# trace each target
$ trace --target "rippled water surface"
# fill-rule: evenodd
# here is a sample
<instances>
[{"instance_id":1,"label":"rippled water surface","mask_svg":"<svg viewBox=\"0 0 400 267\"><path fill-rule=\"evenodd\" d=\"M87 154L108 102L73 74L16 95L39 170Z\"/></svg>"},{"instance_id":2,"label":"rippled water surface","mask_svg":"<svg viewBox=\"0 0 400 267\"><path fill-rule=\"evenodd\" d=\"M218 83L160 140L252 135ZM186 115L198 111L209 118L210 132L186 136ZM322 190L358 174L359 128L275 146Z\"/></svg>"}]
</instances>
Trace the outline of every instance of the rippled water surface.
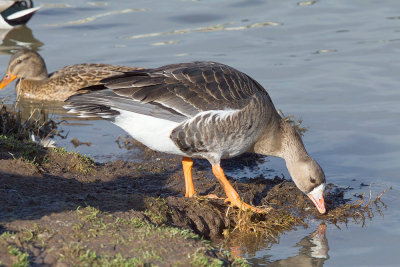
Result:
<instances>
[{"instance_id":1,"label":"rippled water surface","mask_svg":"<svg viewBox=\"0 0 400 267\"><path fill-rule=\"evenodd\" d=\"M309 129L304 138L307 148L323 167L329 182L355 188L351 193L370 190L359 184L370 184L373 196L385 189L389 189L382 199L388 205L383 216L377 215L363 227L354 223L339 226L327 225L326 239L319 239L312 235L320 222L310 222L310 228L290 232L282 236L279 243L271 246L261 245L253 249L243 248L238 251L255 265L308 266L398 266L400 259L400 163L400 92L399 88L400 52L400 1L345 0L331 1L194 1L185 0L155 1L44 1L34 0L35 4L42 6L26 27L0 32L2 40L0 47L0 72L4 73L11 53L21 45L37 49L44 58L50 72L69 64L93 62L146 67L154 67L172 63L199 60L209 60L223 62L249 74L268 90L277 108L301 118ZM75 121L69 115L63 114L60 105L52 104L47 108L55 119L66 119L70 124L61 126L68 135L66 139L57 138L57 144L92 156L100 162L117 158L141 160L137 152L118 148L114 140L125 132L105 120ZM233 171L230 175L238 177L261 173L268 177L278 173L288 176L283 160L269 159L253 169ZM8 96L7 103L15 103L15 91L12 85L0 92L0 97ZM92 146L74 147L70 140L75 137L83 142L92 141ZM26 102L22 108L28 111L33 106L42 104Z\"/></svg>"}]
</instances>

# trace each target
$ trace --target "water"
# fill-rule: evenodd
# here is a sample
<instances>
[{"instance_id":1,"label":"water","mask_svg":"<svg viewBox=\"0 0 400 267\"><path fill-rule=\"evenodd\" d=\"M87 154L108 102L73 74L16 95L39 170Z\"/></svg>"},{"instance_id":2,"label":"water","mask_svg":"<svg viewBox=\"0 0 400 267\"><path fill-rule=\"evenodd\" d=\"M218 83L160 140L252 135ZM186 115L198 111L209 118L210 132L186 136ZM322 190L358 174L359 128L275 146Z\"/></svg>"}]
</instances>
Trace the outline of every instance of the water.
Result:
<instances>
[{"instance_id":1,"label":"water","mask_svg":"<svg viewBox=\"0 0 400 267\"><path fill-rule=\"evenodd\" d=\"M388 206L383 216L376 215L365 227L352 223L339 229L332 225L327 225L326 233L328 248L327 257L322 260L304 252L304 248L312 249L310 242L304 246L297 244L316 230L320 222L310 222L310 228L287 233L274 246L259 246L254 253L243 248L241 252L253 265L286 264L295 262L307 266L398 266L400 256L398 242L400 238L400 163L400 97L398 72L400 65L400 2L396 0L379 1L365 0L311 1L190 1L186 0L154 1L100 1L84 2L75 0L54 2L36 0L34 4L43 6L29 23L28 27L1 34L4 38L0 47L0 72L4 73L11 52L18 46L28 46L39 50L51 72L71 63L98 62L123 65L153 67L171 63L199 60L210 60L222 62L246 72L262 84L269 92L277 108L301 118L309 129L304 138L308 151L323 167L330 183L356 188L351 193L370 190L359 183L371 184L373 196L390 187L383 199ZM69 133L67 139L56 139L59 145L91 155L100 162L120 158L141 160L134 152L119 149L115 142L117 137L126 133L108 122L97 120L62 126ZM287 175L283 160L273 159L250 171L254 173L265 172L272 176L270 170ZM15 100L15 90L10 86L0 92L1 97L8 96L9 104ZM70 142L74 136L83 142L91 141L92 145L75 148ZM51 109L60 112L60 107L55 105Z\"/></svg>"}]
</instances>

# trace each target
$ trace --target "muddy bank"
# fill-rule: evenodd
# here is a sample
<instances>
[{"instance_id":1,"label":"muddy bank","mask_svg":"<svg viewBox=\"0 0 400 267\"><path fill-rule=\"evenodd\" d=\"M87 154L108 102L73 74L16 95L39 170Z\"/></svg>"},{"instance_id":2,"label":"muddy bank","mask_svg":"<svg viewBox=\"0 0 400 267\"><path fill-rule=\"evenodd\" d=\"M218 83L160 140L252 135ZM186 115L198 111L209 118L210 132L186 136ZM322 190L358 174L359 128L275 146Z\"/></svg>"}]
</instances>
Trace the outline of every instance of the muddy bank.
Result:
<instances>
[{"instance_id":1,"label":"muddy bank","mask_svg":"<svg viewBox=\"0 0 400 267\"><path fill-rule=\"evenodd\" d=\"M238 181L228 177L245 202L253 204L266 210L267 214L256 214L231 208L224 201L224 191L213 176L208 162L204 160L194 160L193 176L197 195L189 199L184 197L185 188L181 164L181 158L152 151L132 139L121 139L117 143L127 148L138 150L144 159L140 162L117 161L100 164L81 154L69 152L62 148L45 148L31 141L32 135L43 138L58 134L56 122L48 121L42 123L39 119L21 122L19 114L11 113L1 106L0 116L0 265L10 266L14 264L21 266L35 265L80 266L100 266L143 265L154 264L162 266L178 265L215 266L246 265L246 261L221 248L244 247L249 251L254 251L267 242L276 242L280 233L301 226L307 227L308 219L315 219L335 224L347 223L348 219L362 222L371 217L371 204L379 205L380 198L365 203L363 196L358 196L356 201L344 198L344 193L351 188L341 188L329 183L325 195L327 211L325 215L320 215L307 197L298 190L294 183L283 178L266 179L262 176L251 179L245 177ZM225 170L235 170L256 164L260 156L246 153L240 157L223 161L222 166ZM220 197L216 199L205 198L209 193Z\"/></svg>"},{"instance_id":2,"label":"muddy bank","mask_svg":"<svg viewBox=\"0 0 400 267\"><path fill-rule=\"evenodd\" d=\"M195 159L194 182L199 197L189 199L184 197L184 181L181 168L180 158L155 152L132 142L143 151L145 161L141 163L119 161L99 164L80 154L68 152L61 148L43 148L29 142L22 142L3 135L0 140L0 249L0 260L7 266L17 262L37 264L82 265L97 265L146 264L169 265L174 264L202 266L238 265L245 264L243 260L231 256L229 252L211 246L208 239L220 244L222 240L243 246L247 238L252 238L251 245L257 247L257 242L274 242L281 232L300 226L306 226L307 219L316 218L333 223L341 222L358 214L364 214L362 205L357 207L342 197L345 190L329 184L326 195L327 215L319 215L313 205L290 181L277 177L270 179L259 178L240 181L230 180L245 201L271 210L265 216L230 208L223 202L224 192L214 178L206 161ZM223 167L228 168L253 164L256 155L245 155L224 162ZM201 196L214 193L222 199L209 199Z\"/></svg>"},{"instance_id":3,"label":"muddy bank","mask_svg":"<svg viewBox=\"0 0 400 267\"><path fill-rule=\"evenodd\" d=\"M125 162L116 162L103 165L97 165L89 159L76 153L69 153L62 149L45 149L32 145L36 150L23 146L29 150L25 151L17 145L11 154L10 141L2 139L0 158L0 232L0 265L10 266L17 263L26 266L30 264L57 264L61 266L80 265L100 266L107 265L111 266L156 264L161 266L174 264L183 266L240 265L245 261L232 257L227 251L216 249L200 236L190 231L190 227L178 228L163 215L174 213L173 209L169 210L169 202L179 204L170 206L178 209L179 205L186 205L185 201L180 202L179 192L174 192L173 188L165 190L167 181L162 173L170 161L164 161L159 165L153 167L133 164ZM173 168L166 172L167 177L176 172ZM184 225L183 219L180 225Z\"/></svg>"}]
</instances>

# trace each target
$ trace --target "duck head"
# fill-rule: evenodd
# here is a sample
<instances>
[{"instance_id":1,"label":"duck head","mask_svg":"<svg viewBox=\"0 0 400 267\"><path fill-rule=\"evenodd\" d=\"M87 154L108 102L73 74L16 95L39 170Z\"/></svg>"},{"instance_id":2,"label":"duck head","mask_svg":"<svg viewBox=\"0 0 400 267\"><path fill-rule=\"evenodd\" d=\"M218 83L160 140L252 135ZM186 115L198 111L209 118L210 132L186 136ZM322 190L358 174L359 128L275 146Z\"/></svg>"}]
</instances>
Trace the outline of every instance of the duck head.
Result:
<instances>
[{"instance_id":1,"label":"duck head","mask_svg":"<svg viewBox=\"0 0 400 267\"><path fill-rule=\"evenodd\" d=\"M2 89L14 80L18 78L23 79L36 81L45 80L48 76L46 66L44 61L42 57L36 52L32 50L26 49L20 50L11 57L8 66L7 71L0 83L0 90Z\"/></svg>"}]
</instances>

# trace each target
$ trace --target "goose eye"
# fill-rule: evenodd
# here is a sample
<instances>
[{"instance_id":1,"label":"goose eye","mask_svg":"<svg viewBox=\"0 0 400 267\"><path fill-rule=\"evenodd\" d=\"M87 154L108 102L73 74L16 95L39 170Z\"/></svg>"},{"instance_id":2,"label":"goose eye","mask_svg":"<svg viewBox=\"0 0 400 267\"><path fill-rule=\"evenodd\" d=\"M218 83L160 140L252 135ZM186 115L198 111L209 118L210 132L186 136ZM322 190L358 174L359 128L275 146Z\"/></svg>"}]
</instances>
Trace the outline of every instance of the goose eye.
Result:
<instances>
[{"instance_id":1,"label":"goose eye","mask_svg":"<svg viewBox=\"0 0 400 267\"><path fill-rule=\"evenodd\" d=\"M316 183L316 180L314 178L310 177L310 182L312 183Z\"/></svg>"},{"instance_id":2,"label":"goose eye","mask_svg":"<svg viewBox=\"0 0 400 267\"><path fill-rule=\"evenodd\" d=\"M15 62L18 64L19 64L23 61L20 59L19 59Z\"/></svg>"}]
</instances>

